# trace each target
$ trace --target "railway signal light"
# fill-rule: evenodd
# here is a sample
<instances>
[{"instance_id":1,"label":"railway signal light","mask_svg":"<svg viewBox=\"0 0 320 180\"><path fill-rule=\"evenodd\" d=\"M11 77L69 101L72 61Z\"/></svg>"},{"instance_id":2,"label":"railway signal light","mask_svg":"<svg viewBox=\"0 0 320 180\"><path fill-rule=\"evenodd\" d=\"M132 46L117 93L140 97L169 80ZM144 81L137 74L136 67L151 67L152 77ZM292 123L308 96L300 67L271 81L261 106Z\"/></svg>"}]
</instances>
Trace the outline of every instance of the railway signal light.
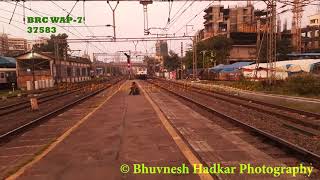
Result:
<instances>
[{"instance_id":1,"label":"railway signal light","mask_svg":"<svg viewBox=\"0 0 320 180\"><path fill-rule=\"evenodd\" d=\"M129 55L126 53L123 54L127 57L127 63L130 64L131 63L130 60L130 55Z\"/></svg>"}]
</instances>

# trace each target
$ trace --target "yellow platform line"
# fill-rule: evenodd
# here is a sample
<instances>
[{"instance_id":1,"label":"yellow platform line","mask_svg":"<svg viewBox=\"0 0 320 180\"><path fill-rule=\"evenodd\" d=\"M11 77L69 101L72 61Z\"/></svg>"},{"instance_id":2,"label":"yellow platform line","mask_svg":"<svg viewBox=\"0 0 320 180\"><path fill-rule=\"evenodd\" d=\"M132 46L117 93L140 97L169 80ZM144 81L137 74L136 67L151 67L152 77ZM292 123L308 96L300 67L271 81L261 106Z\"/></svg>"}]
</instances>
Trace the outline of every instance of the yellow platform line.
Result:
<instances>
[{"instance_id":1,"label":"yellow platform line","mask_svg":"<svg viewBox=\"0 0 320 180\"><path fill-rule=\"evenodd\" d=\"M25 165L23 166L16 172L7 178L5 179L9 180L13 180L16 179L20 176L28 169L38 162L42 159L51 151L60 143L65 139L82 124L94 113L99 109L112 97L121 90L125 83L125 81L118 89L109 96L101 103L89 113L84 117L68 130L60 136L51 144L42 152L38 155L34 157L34 159Z\"/></svg>"},{"instance_id":2,"label":"yellow platform line","mask_svg":"<svg viewBox=\"0 0 320 180\"><path fill-rule=\"evenodd\" d=\"M177 145L180 150L189 162L191 165L196 164L202 164L200 160L194 155L192 151L189 147L179 135L169 122L169 120L168 120L160 109L150 97L148 94L141 86L138 81L138 83L137 83L144 95L151 105L155 111L157 115L166 129ZM213 180L213 177L209 174L198 174L201 180Z\"/></svg>"}]
</instances>

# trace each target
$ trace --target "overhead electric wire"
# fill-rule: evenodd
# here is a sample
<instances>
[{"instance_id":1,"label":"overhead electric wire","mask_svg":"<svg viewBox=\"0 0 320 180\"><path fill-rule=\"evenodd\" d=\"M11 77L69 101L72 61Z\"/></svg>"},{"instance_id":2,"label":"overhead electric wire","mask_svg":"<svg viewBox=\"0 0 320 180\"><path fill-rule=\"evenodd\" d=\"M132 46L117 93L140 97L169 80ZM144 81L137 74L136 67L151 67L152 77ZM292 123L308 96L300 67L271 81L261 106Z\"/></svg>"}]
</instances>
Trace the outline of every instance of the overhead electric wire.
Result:
<instances>
[{"instance_id":1,"label":"overhead electric wire","mask_svg":"<svg viewBox=\"0 0 320 180\"><path fill-rule=\"evenodd\" d=\"M171 13L173 4L173 0L169 0L168 3L169 3L169 7L168 20L167 22L170 23L171 17ZM170 2L171 2L171 3L170 4Z\"/></svg>"},{"instance_id":2,"label":"overhead electric wire","mask_svg":"<svg viewBox=\"0 0 320 180\"><path fill-rule=\"evenodd\" d=\"M211 6L214 2L212 2L209 4L198 13L186 23L179 29L172 34L175 34L183 29L183 28L197 17L198 17L199 13L200 14L206 9ZM282 5L284 6L279 7L277 10L281 9L282 8L286 7L286 5ZM281 13L287 12L289 9L285 10L282 12ZM253 4L261 2L260 0L259 2L256 2Z\"/></svg>"},{"instance_id":3,"label":"overhead electric wire","mask_svg":"<svg viewBox=\"0 0 320 180\"><path fill-rule=\"evenodd\" d=\"M0 22L11 25L12 26L20 30L25 32L25 30L20 27L17 26L13 24L10 24L7 22L0 20ZM1 18L2 18L2 17L1 16Z\"/></svg>"},{"instance_id":4,"label":"overhead electric wire","mask_svg":"<svg viewBox=\"0 0 320 180\"><path fill-rule=\"evenodd\" d=\"M10 24L15 13L17 7L18 1L17 1L15 5L14 10L13 9L12 15L10 19L9 24Z\"/></svg>"},{"instance_id":5,"label":"overhead electric wire","mask_svg":"<svg viewBox=\"0 0 320 180\"><path fill-rule=\"evenodd\" d=\"M53 16L47 13L44 13L30 8L26 6L23 7L34 13L42 17L44 17L42 14L49 16ZM63 29L69 32L75 36L79 37L79 36L68 30L64 28ZM12 3L4 1L7 3L12 4ZM59 23L58 25L57 23L56 25L60 27ZM18 3L18 4L20 7L22 6ZM53 25L55 24L51 23L49 23Z\"/></svg>"},{"instance_id":6,"label":"overhead electric wire","mask_svg":"<svg viewBox=\"0 0 320 180\"><path fill-rule=\"evenodd\" d=\"M169 21L168 21L165 26L165 27L163 28L169 30L167 28L168 26L171 22L171 20L175 18L178 13L183 9L181 8L185 8L183 7L187 4L188 0L184 2L184 3L172 17L170 20L170 23Z\"/></svg>"},{"instance_id":7,"label":"overhead electric wire","mask_svg":"<svg viewBox=\"0 0 320 180\"><path fill-rule=\"evenodd\" d=\"M45 17L40 14L42 14L50 16L53 16L50 14L41 12L30 8L26 6L23 6L23 8L25 8L34 13L42 17ZM79 36L72 32L68 29L67 29L62 26L58 24L55 24L60 27L66 31L77 37L83 36L84 37L76 28L74 28L75 30L76 31L81 35ZM103 50L102 50L93 44L92 45L100 51L103 52ZM12 4L12 3L7 2L7 3ZM18 5L21 7L21 6L19 3ZM50 24L52 24L51 22Z\"/></svg>"},{"instance_id":8,"label":"overhead electric wire","mask_svg":"<svg viewBox=\"0 0 320 180\"><path fill-rule=\"evenodd\" d=\"M182 10L183 7L187 4L188 0L186 0L184 3L172 17L172 19L174 19L178 13Z\"/></svg>"},{"instance_id":9,"label":"overhead electric wire","mask_svg":"<svg viewBox=\"0 0 320 180\"><path fill-rule=\"evenodd\" d=\"M177 20L191 7L196 1L192 1L179 15L180 16L178 16L169 24L167 28L170 29Z\"/></svg>"},{"instance_id":10,"label":"overhead electric wire","mask_svg":"<svg viewBox=\"0 0 320 180\"><path fill-rule=\"evenodd\" d=\"M67 16L69 16L75 7L76 5L79 1L80 0L77 0L72 8L69 12Z\"/></svg>"},{"instance_id":11,"label":"overhead electric wire","mask_svg":"<svg viewBox=\"0 0 320 180\"><path fill-rule=\"evenodd\" d=\"M69 14L67 15L71 15L71 17L75 18L75 16L70 13L65 9L61 7L61 6L54 2L55 1L50 0L52 3L65 12ZM89 28L85 22L84 23L84 24L91 35L91 36L95 36L91 29ZM105 50L107 53L107 50L105 46L101 43L99 43ZM83 3L83 11L85 14L85 9L84 11L85 7Z\"/></svg>"},{"instance_id":12,"label":"overhead electric wire","mask_svg":"<svg viewBox=\"0 0 320 180\"><path fill-rule=\"evenodd\" d=\"M189 24L191 21L192 21L200 14L206 9L214 3L215 2L212 2L209 4L198 13L192 18L184 25L178 30L173 34L175 34L181 30L181 29L185 27L185 25Z\"/></svg>"},{"instance_id":13,"label":"overhead electric wire","mask_svg":"<svg viewBox=\"0 0 320 180\"><path fill-rule=\"evenodd\" d=\"M12 24L7 23L9 22L1 21L0 19L0 22L7 24L8 24L24 32L25 32L25 29L22 28L18 26L11 23ZM26 25L22 22L15 20L11 20L14 22L16 22L24 25L24 26ZM0 16L0 18L8 20L10 19L2 16ZM33 37L32 38L36 37L40 37L41 36L37 36L33 34L29 34Z\"/></svg>"},{"instance_id":14,"label":"overhead electric wire","mask_svg":"<svg viewBox=\"0 0 320 180\"><path fill-rule=\"evenodd\" d=\"M38 11L30 8L26 6L24 6L25 8L34 13L42 17L44 17L42 14L50 16L52 16L52 15ZM63 27L61 27L62 26L58 24L54 24L60 27L65 30L66 31L67 31L73 35L77 37L82 38L71 31ZM103 52L103 50L102 50L96 46L97 45L91 44L100 51ZM7 3L12 4L12 3L4 1ZM19 3L17 4L20 6L21 6ZM50 24L52 24L51 22Z\"/></svg>"}]
</instances>

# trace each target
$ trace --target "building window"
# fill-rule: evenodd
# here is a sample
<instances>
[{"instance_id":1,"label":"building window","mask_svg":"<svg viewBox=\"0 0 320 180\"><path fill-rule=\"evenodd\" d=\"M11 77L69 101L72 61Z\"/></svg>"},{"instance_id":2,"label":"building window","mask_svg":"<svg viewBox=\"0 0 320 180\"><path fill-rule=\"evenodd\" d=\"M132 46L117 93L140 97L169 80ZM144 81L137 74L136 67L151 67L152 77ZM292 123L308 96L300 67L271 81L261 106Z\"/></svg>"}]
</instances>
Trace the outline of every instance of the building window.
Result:
<instances>
[{"instance_id":1,"label":"building window","mask_svg":"<svg viewBox=\"0 0 320 180\"><path fill-rule=\"evenodd\" d=\"M310 22L310 24L318 24L318 19L311 19Z\"/></svg>"},{"instance_id":2,"label":"building window","mask_svg":"<svg viewBox=\"0 0 320 180\"><path fill-rule=\"evenodd\" d=\"M2 80L4 77L4 73L0 73L2 74L0 76Z\"/></svg>"},{"instance_id":3,"label":"building window","mask_svg":"<svg viewBox=\"0 0 320 180\"><path fill-rule=\"evenodd\" d=\"M80 69L79 68L75 69L77 70L77 75L79 78L80 74Z\"/></svg>"},{"instance_id":4,"label":"building window","mask_svg":"<svg viewBox=\"0 0 320 180\"><path fill-rule=\"evenodd\" d=\"M70 77L72 76L72 69L69 67L67 67L67 76Z\"/></svg>"},{"instance_id":5,"label":"building window","mask_svg":"<svg viewBox=\"0 0 320 180\"><path fill-rule=\"evenodd\" d=\"M82 76L87 76L86 69L87 68L82 68Z\"/></svg>"}]
</instances>

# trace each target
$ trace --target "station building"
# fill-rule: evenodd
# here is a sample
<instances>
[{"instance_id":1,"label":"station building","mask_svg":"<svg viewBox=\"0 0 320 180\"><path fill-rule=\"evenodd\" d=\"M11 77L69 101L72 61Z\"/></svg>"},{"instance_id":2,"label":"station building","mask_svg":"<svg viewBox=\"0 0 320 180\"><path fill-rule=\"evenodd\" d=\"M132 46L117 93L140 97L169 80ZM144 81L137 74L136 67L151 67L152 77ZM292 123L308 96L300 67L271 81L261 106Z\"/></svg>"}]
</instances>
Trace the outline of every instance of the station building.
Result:
<instances>
[{"instance_id":1,"label":"station building","mask_svg":"<svg viewBox=\"0 0 320 180\"><path fill-rule=\"evenodd\" d=\"M27 89L27 82L33 82L36 84L41 84L42 81L48 82L57 82L55 83L64 82L78 82L90 80L91 61L89 59L80 57L70 57L63 59L62 57L60 60L55 58L52 53L27 52L27 53L21 55L16 58L17 63L16 67L17 71L17 83L19 88ZM41 85L38 86L41 88Z\"/></svg>"}]
</instances>

